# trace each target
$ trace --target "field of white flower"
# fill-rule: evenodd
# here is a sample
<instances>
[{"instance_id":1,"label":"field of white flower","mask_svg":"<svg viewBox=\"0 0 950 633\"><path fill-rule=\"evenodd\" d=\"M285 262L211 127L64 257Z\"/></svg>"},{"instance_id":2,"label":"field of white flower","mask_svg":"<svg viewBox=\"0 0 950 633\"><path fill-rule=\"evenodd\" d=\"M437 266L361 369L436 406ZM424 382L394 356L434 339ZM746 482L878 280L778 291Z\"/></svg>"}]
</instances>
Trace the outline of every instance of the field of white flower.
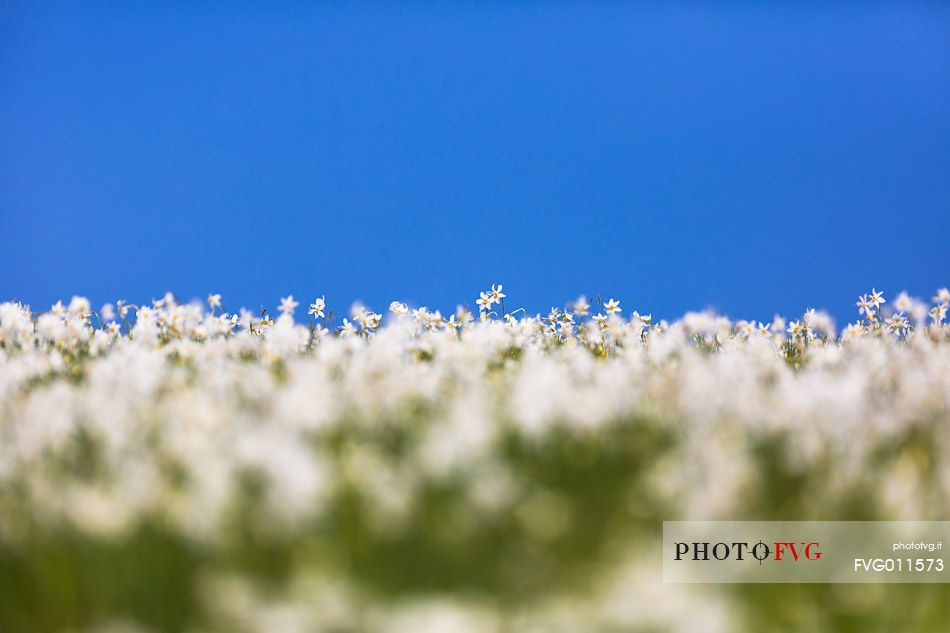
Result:
<instances>
[{"instance_id":1,"label":"field of white flower","mask_svg":"<svg viewBox=\"0 0 950 633\"><path fill-rule=\"evenodd\" d=\"M283 298L279 315L226 312L219 295L182 305L169 295L145 307L119 303L95 310L80 296L40 314L16 302L0 303L0 632L9 633L84 631L251 632L370 631L406 632L533 631L947 631L950 605L949 585L663 585L658 554L663 519L878 520L946 520L950 505L950 326L944 323L950 292L941 288L929 305L903 294L889 302L877 290L858 299L859 320L839 331L827 314L810 310L799 320L758 323L693 312L671 323L623 309L618 301L578 300L543 317L508 310L501 285L480 294L473 312L462 308L450 316L393 301L388 318L358 306L337 325L322 297L309 305L305 322L295 321L296 300Z\"/></svg>"}]
</instances>

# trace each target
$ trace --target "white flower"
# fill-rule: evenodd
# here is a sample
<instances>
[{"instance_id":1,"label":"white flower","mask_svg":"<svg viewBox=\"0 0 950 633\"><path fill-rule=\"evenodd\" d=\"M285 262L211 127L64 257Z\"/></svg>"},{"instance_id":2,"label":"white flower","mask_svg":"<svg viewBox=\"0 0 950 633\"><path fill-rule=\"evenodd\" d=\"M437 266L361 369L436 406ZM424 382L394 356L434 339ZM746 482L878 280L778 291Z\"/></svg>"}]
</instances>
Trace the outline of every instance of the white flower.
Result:
<instances>
[{"instance_id":1,"label":"white flower","mask_svg":"<svg viewBox=\"0 0 950 633\"><path fill-rule=\"evenodd\" d=\"M78 296L73 296L67 310L70 315L84 318L90 315L91 311L91 304L87 298Z\"/></svg>"},{"instance_id":2,"label":"white flower","mask_svg":"<svg viewBox=\"0 0 950 633\"><path fill-rule=\"evenodd\" d=\"M354 320L359 323L362 329L367 330L372 330L378 327L381 321L381 315L361 307L355 311Z\"/></svg>"},{"instance_id":3,"label":"white flower","mask_svg":"<svg viewBox=\"0 0 950 633\"><path fill-rule=\"evenodd\" d=\"M906 291L902 291L897 297L893 304L895 309L900 312L906 313L910 311L913 305L913 301L912 300Z\"/></svg>"},{"instance_id":4,"label":"white flower","mask_svg":"<svg viewBox=\"0 0 950 633\"><path fill-rule=\"evenodd\" d=\"M584 295L579 296L573 304L574 313L582 317L587 315L589 313L590 305Z\"/></svg>"},{"instance_id":5,"label":"white flower","mask_svg":"<svg viewBox=\"0 0 950 633\"><path fill-rule=\"evenodd\" d=\"M644 325L649 326L652 322L652 314L641 315L635 310L633 313L633 318L639 321Z\"/></svg>"},{"instance_id":6,"label":"white flower","mask_svg":"<svg viewBox=\"0 0 950 633\"><path fill-rule=\"evenodd\" d=\"M408 307L405 303L401 303L397 301L391 301L389 308L390 311L398 316L405 316L409 311Z\"/></svg>"},{"instance_id":7,"label":"white flower","mask_svg":"<svg viewBox=\"0 0 950 633\"><path fill-rule=\"evenodd\" d=\"M470 311L463 306L458 306L456 310L456 314L457 320L460 325L465 325L470 323L473 321L473 317Z\"/></svg>"},{"instance_id":8,"label":"white flower","mask_svg":"<svg viewBox=\"0 0 950 633\"><path fill-rule=\"evenodd\" d=\"M826 312L809 309L804 315L803 320L809 332L816 334L821 334L827 338L834 338L836 331L833 319Z\"/></svg>"},{"instance_id":9,"label":"white flower","mask_svg":"<svg viewBox=\"0 0 950 633\"><path fill-rule=\"evenodd\" d=\"M430 322L431 316L430 311L425 307L423 306L419 308L412 310L411 314L414 321L424 326L428 326Z\"/></svg>"},{"instance_id":10,"label":"white flower","mask_svg":"<svg viewBox=\"0 0 950 633\"><path fill-rule=\"evenodd\" d=\"M866 327L862 324L858 323L854 323L847 325L842 334L843 341L850 341L865 335L867 331Z\"/></svg>"},{"instance_id":11,"label":"white flower","mask_svg":"<svg viewBox=\"0 0 950 633\"><path fill-rule=\"evenodd\" d=\"M479 297L476 301L476 303L482 311L488 311L491 307L495 301L494 297L490 294L485 292L481 292Z\"/></svg>"},{"instance_id":12,"label":"white flower","mask_svg":"<svg viewBox=\"0 0 950 633\"><path fill-rule=\"evenodd\" d=\"M312 315L315 318L321 318L325 316L324 312L326 305L325 301L325 297L320 297L315 299L313 303L310 304L308 310L308 314Z\"/></svg>"},{"instance_id":13,"label":"white flower","mask_svg":"<svg viewBox=\"0 0 950 633\"><path fill-rule=\"evenodd\" d=\"M901 333L906 332L909 328L909 323L906 317L900 313L896 313L889 318L885 320L885 324L892 333L899 336Z\"/></svg>"},{"instance_id":14,"label":"white flower","mask_svg":"<svg viewBox=\"0 0 950 633\"><path fill-rule=\"evenodd\" d=\"M207 302L210 308L220 308L222 304L221 299L221 294L209 294L207 297Z\"/></svg>"},{"instance_id":15,"label":"white flower","mask_svg":"<svg viewBox=\"0 0 950 633\"><path fill-rule=\"evenodd\" d=\"M776 333L780 333L784 330L786 326L786 322L785 318L777 314L773 316L773 320L771 324L771 330Z\"/></svg>"},{"instance_id":16,"label":"white flower","mask_svg":"<svg viewBox=\"0 0 950 633\"><path fill-rule=\"evenodd\" d=\"M876 309L878 308L886 302L882 292L872 288L872 291L870 295L869 300L870 304Z\"/></svg>"},{"instance_id":17,"label":"white flower","mask_svg":"<svg viewBox=\"0 0 950 633\"><path fill-rule=\"evenodd\" d=\"M941 324L945 320L947 312L948 305L945 303L941 303L943 304L936 305L931 308L929 312L929 317L933 320L934 324Z\"/></svg>"},{"instance_id":18,"label":"white flower","mask_svg":"<svg viewBox=\"0 0 950 633\"><path fill-rule=\"evenodd\" d=\"M281 298L281 304L279 310L283 315L293 316L294 311L299 304L292 295L286 296L288 297Z\"/></svg>"},{"instance_id":19,"label":"white flower","mask_svg":"<svg viewBox=\"0 0 950 633\"><path fill-rule=\"evenodd\" d=\"M352 323L345 318L343 318L343 324L338 329L341 336L351 336L356 334L356 330Z\"/></svg>"},{"instance_id":20,"label":"white flower","mask_svg":"<svg viewBox=\"0 0 950 633\"><path fill-rule=\"evenodd\" d=\"M814 510L833 513L857 490L882 513L939 518L944 475L910 454L881 462L883 477L867 477L866 467L910 432L941 439L947 416L946 379L950 330L945 324L948 301L928 307L934 325L923 327L916 318L922 302L902 294L893 301L907 313L883 309L883 292L864 297L865 314L874 314L844 328L839 341L829 314L811 308L787 329L797 345L786 339L786 321L778 316L770 324L695 311L668 323L634 311L628 320L613 299L591 320L587 302L530 316L521 310L480 321L459 307L448 319L424 307L411 311L412 319L388 319L358 304L335 333L320 324L299 325L291 315L296 305L291 296L278 319L241 309L236 315L218 311L210 300L179 304L170 294L141 308L117 302L117 315L137 310L137 320L90 322L81 304L33 315L24 304L0 301L0 490L13 489L15 513L0 512L0 542L16 556L29 555L28 526L53 526L51 547L97 538L108 549L126 542L137 530L161 527L185 547L222 553L224 564L233 544L235 520L247 516L249 533L266 553L275 546L294 558L293 576L274 586L234 565L201 581L209 596L230 611L209 610L208 630L494 630L513 621L515 630L584 629L591 613L606 612L609 626L640 624L651 596L630 603L627 564L653 586L656 576L622 523L604 534L632 559L599 571L611 596L555 597L550 608L501 613L494 601L448 592L451 613L411 607L415 600L375 603L347 573L320 565L310 554L315 526L349 525L346 512L355 507L367 553L409 539L432 537L450 554L491 537L503 552L508 533L485 532L486 527L512 525L521 544L541 555L556 555L558 539L580 526L574 511L585 492L576 486L559 486L545 474L589 466L606 447L620 463L634 459L639 443L613 440L634 431L633 441L660 431L665 439L651 448L651 469L604 480L624 514L628 500L648 496L653 514L665 508L703 518L749 514L749 499L740 493L762 477L765 466L754 448L778 440L791 470L813 480L827 476L830 455L841 485L830 486ZM94 469L77 462L77 441L89 437L95 449ZM708 630L709 603L695 609L696 626L663 626L677 630ZM327 530L318 546L338 547L347 531ZM313 317L329 312L322 297L309 306ZM404 303L383 304L399 316L411 313ZM489 308L499 300L491 291L482 293ZM437 501L437 516L421 516Z\"/></svg>"}]
</instances>

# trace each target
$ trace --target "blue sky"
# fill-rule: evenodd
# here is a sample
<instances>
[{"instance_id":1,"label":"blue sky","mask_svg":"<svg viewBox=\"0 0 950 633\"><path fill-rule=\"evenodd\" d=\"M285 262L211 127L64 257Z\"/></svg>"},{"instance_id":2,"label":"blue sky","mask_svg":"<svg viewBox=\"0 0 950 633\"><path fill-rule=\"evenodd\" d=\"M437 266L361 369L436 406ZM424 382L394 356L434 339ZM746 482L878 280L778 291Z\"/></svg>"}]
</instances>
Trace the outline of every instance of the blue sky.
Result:
<instances>
[{"instance_id":1,"label":"blue sky","mask_svg":"<svg viewBox=\"0 0 950 633\"><path fill-rule=\"evenodd\" d=\"M950 3L628 3L417 3L331 4L72 3L1 2L0 7L0 299L19 298L37 309L78 292L98 303L119 298L140 302L171 290L184 299L220 291L229 307L272 305L287 292L306 302L323 293L338 311L357 299L382 310L392 298L445 309L468 302L492 282L504 282L511 304L542 311L581 294L617 296L625 307L669 317L711 305L734 317L792 316L813 305L850 319L856 295L873 286L927 297L950 279Z\"/></svg>"}]
</instances>

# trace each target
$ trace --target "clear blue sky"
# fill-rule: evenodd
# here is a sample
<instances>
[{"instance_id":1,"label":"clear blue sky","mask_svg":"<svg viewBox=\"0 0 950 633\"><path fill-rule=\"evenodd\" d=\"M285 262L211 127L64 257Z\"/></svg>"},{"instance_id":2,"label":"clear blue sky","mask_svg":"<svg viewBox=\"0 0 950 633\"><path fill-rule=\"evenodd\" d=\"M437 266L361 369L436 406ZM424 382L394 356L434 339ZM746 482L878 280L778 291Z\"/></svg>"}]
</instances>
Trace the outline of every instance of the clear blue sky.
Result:
<instances>
[{"instance_id":1,"label":"clear blue sky","mask_svg":"<svg viewBox=\"0 0 950 633\"><path fill-rule=\"evenodd\" d=\"M730 315L768 318L777 310L792 316L813 305L850 319L856 295L872 286L926 296L950 278L950 3L756 3L753 9L725 3L410 3L343 6L265 3L0 3L0 299L20 298L37 309L78 292L98 303L119 298L141 302L170 290L184 298L221 292L229 306L273 304L290 292L303 302L323 293L338 310L359 299L380 310L395 298L446 309L468 301L491 282L504 282L512 304L540 311L583 293L617 296L625 306L668 317L712 305Z\"/></svg>"}]
</instances>

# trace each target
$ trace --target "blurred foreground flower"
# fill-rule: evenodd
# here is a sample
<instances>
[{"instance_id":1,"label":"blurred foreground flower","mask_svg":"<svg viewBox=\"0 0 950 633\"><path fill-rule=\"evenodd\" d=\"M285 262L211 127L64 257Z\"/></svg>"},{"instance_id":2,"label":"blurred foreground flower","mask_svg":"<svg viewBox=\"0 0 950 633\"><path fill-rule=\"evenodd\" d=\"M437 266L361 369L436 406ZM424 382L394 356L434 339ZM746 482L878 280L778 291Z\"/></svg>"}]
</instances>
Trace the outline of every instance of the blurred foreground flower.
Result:
<instances>
[{"instance_id":1,"label":"blurred foreground flower","mask_svg":"<svg viewBox=\"0 0 950 633\"><path fill-rule=\"evenodd\" d=\"M785 595L774 587L691 587L663 585L656 561L663 519L945 519L950 505L950 326L944 323L949 293L937 290L931 307L902 293L889 305L877 289L857 300L861 319L838 333L828 314L813 309L788 324L779 316L769 324L701 312L670 322L635 312L625 319L618 299L588 303L584 296L543 316L507 309L500 283L450 314L393 301L387 317L359 305L336 327L323 296L308 306L309 325L294 322L295 298L282 298L279 315L223 312L220 295L184 305L169 294L145 307L119 301L97 313L82 296L38 314L18 303L0 303L0 632L50 631L781 631L806 622L819 631L938 631L950 613L947 585L799 588Z\"/></svg>"}]
</instances>

